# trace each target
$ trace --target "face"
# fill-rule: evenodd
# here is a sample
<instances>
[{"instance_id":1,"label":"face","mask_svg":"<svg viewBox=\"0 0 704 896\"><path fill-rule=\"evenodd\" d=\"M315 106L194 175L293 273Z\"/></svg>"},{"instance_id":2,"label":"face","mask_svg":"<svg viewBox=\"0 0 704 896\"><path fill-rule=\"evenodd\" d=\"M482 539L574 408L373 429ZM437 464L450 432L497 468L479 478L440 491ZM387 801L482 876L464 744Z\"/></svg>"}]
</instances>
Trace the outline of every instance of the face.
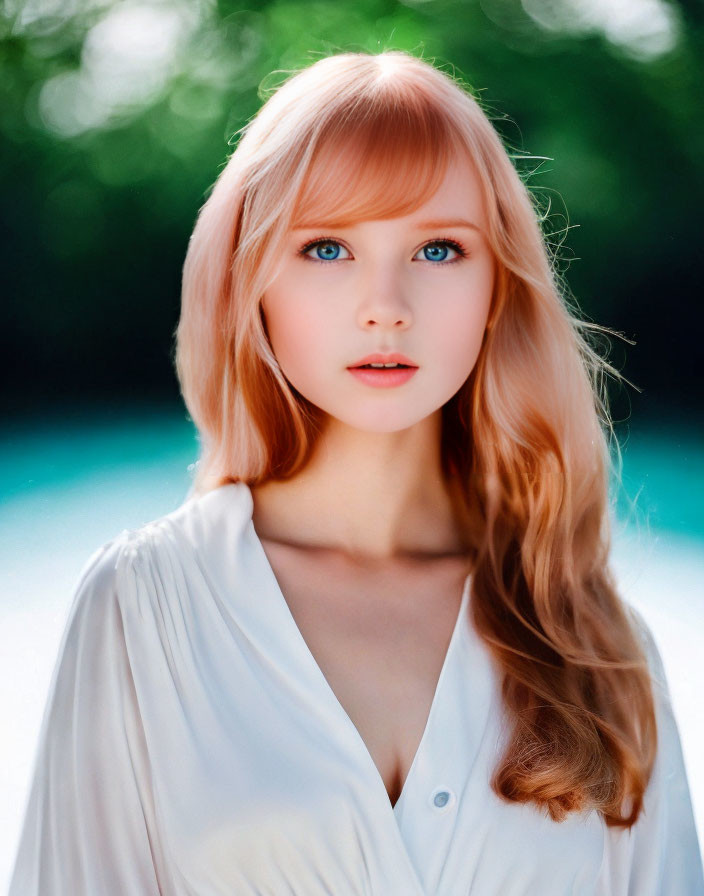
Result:
<instances>
[{"instance_id":1,"label":"face","mask_svg":"<svg viewBox=\"0 0 704 896\"><path fill-rule=\"evenodd\" d=\"M494 279L493 257L484 236L486 223L477 176L468 163L454 162L437 192L411 215L389 219L364 221L348 228L291 230L282 246L281 268L261 301L271 344L285 377L305 397L329 416L361 431L394 432L413 426L436 412L460 389L475 365L488 319ZM402 354L416 369L409 372L373 373L350 369L373 354Z\"/></svg>"}]
</instances>

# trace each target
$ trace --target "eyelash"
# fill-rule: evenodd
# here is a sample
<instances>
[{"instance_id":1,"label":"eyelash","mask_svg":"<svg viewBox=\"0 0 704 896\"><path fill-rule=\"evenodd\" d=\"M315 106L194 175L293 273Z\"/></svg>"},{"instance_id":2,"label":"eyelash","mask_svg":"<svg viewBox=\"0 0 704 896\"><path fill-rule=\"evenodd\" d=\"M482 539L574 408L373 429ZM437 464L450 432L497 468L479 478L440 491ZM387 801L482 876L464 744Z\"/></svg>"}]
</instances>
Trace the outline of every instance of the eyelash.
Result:
<instances>
[{"instance_id":1,"label":"eyelash","mask_svg":"<svg viewBox=\"0 0 704 896\"><path fill-rule=\"evenodd\" d=\"M438 262L427 262L435 266L451 264L461 260L467 257L467 252L463 246L454 239L444 238L430 241L422 246L420 251L428 246L447 245L457 253L458 257L448 261ZM308 242L299 250L298 254L314 262L328 265L337 261L342 261L347 259L338 259L326 260L314 258L306 255L309 250L320 244L333 243L337 245L343 245L338 240L327 237L320 237Z\"/></svg>"}]
</instances>

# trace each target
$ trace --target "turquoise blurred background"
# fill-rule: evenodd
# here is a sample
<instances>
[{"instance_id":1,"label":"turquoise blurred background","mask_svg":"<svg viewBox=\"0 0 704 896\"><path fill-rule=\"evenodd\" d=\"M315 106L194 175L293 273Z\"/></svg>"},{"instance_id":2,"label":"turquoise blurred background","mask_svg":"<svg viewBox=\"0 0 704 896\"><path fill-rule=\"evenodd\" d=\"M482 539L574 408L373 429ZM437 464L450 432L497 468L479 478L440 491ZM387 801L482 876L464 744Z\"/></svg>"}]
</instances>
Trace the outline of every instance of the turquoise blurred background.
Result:
<instances>
[{"instance_id":1,"label":"turquoise blurred background","mask_svg":"<svg viewBox=\"0 0 704 896\"><path fill-rule=\"evenodd\" d=\"M701 841L704 835L704 725L699 696L704 680L704 378L701 299L704 130L701 97L704 80L704 5L698 0L372 0L335 4L289 0L240 3L223 0L0 0L0 262L4 276L0 352L10 375L0 379L4 416L0 439L0 711L6 733L0 751L0 886L9 875L47 691L75 584L91 552L113 536L177 508L188 491L199 442L179 397L172 361L182 262L196 215L234 145L232 135L256 112L267 92L291 71L336 51L405 49L464 79L482 102L544 216L543 230L568 299L581 315L614 331L601 350L629 382L608 389L623 459L623 486L613 482L613 562L622 594L644 613L662 653L680 729Z\"/></svg>"}]
</instances>

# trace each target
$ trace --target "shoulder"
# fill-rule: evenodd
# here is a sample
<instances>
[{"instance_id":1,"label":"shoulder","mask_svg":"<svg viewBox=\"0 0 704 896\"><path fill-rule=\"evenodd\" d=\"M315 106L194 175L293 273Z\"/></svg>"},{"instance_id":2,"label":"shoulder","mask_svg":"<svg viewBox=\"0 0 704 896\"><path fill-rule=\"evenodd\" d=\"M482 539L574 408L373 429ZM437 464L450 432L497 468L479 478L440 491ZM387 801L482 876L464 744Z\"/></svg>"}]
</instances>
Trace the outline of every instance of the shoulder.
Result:
<instances>
[{"instance_id":1,"label":"shoulder","mask_svg":"<svg viewBox=\"0 0 704 896\"><path fill-rule=\"evenodd\" d=\"M641 611L631 604L626 602L626 608L634 629L640 641L647 660L652 682L658 697L669 700L668 684L661 654L652 631Z\"/></svg>"},{"instance_id":2,"label":"shoulder","mask_svg":"<svg viewBox=\"0 0 704 896\"><path fill-rule=\"evenodd\" d=\"M677 781L684 797L687 790L679 728L671 696L671 690L661 654L651 628L640 611L628 603L627 606L635 628L640 638L648 664L653 693L657 732L657 754L655 770L648 789L651 793L665 786L664 782L668 781L672 784Z\"/></svg>"},{"instance_id":3,"label":"shoulder","mask_svg":"<svg viewBox=\"0 0 704 896\"><path fill-rule=\"evenodd\" d=\"M652 631L641 612L627 602L628 612L641 641L649 666L654 693L657 731L657 745L654 767L644 795L643 811L627 840L620 838L618 829L613 829L609 849L624 849L622 866L628 877L629 891L651 895L663 892L681 894L704 893L704 881L692 802L680 735L661 654Z\"/></svg>"},{"instance_id":4,"label":"shoulder","mask_svg":"<svg viewBox=\"0 0 704 896\"><path fill-rule=\"evenodd\" d=\"M656 719L657 735L657 758L656 765L665 771L665 779L677 773L682 763L681 744L678 724L672 700L670 686L661 653L652 630L640 610L627 603L627 608L640 641L648 664ZM653 779L663 778L661 774L656 770ZM657 786L652 779L650 790Z\"/></svg>"},{"instance_id":5,"label":"shoulder","mask_svg":"<svg viewBox=\"0 0 704 896\"><path fill-rule=\"evenodd\" d=\"M89 557L80 571L74 597L73 615L79 612L99 612L107 602L115 602L121 611L133 611L163 600L183 589L184 580L192 582L207 570L215 576L242 547L247 525L251 520L251 493L245 484L239 483L220 487L202 495L190 497L176 509L132 529L125 529L96 549Z\"/></svg>"}]
</instances>

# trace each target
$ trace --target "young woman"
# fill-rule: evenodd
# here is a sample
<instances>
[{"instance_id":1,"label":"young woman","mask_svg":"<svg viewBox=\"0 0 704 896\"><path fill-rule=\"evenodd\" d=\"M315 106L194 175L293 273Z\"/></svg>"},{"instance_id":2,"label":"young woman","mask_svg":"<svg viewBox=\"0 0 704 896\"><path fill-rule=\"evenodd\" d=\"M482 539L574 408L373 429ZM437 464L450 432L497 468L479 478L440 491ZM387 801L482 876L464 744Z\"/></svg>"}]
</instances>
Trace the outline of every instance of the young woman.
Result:
<instances>
[{"instance_id":1,"label":"young woman","mask_svg":"<svg viewBox=\"0 0 704 896\"><path fill-rule=\"evenodd\" d=\"M643 620L619 598L609 567L607 411L598 383L606 365L583 338L587 326L568 311L530 195L482 109L462 85L427 63L401 52L332 55L289 78L249 124L200 215L186 257L176 362L185 401L203 439L192 492L180 509L100 547L82 572L52 685L10 896L296 894L300 896L521 896L702 894L704 884L679 736L658 651Z\"/></svg>"}]
</instances>

